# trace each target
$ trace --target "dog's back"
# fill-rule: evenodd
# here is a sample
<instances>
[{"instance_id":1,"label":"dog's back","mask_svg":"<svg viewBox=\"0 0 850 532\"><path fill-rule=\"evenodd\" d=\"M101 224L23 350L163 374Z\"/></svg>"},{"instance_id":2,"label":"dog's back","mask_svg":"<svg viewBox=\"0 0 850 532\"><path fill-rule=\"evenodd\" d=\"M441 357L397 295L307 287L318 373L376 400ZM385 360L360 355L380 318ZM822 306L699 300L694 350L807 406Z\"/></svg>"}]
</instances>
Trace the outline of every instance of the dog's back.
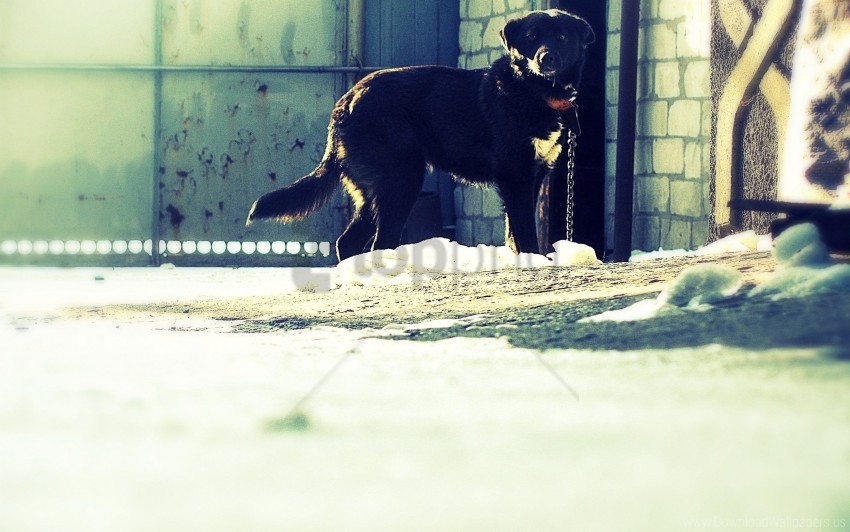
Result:
<instances>
[{"instance_id":1,"label":"dog's back","mask_svg":"<svg viewBox=\"0 0 850 532\"><path fill-rule=\"evenodd\" d=\"M341 165L355 167L367 166L371 169L386 168L394 171L413 167L420 173L427 163L455 175L472 176L486 172L490 162L483 156L491 151L493 141L488 119L481 104L480 92L487 70L471 71L439 66L424 66L388 70L375 73L358 83L337 105L331 125L337 146L344 147ZM373 179L364 175L351 176L350 178Z\"/></svg>"}]
</instances>

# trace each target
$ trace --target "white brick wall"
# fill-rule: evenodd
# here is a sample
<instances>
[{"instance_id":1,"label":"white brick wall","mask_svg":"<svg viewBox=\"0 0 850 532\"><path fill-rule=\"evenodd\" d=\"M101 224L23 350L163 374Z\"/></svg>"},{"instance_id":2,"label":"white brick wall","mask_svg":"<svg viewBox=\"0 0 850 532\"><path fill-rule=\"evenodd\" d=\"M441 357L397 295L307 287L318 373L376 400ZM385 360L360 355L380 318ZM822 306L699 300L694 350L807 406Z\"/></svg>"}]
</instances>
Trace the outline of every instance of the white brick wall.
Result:
<instances>
[{"instance_id":1,"label":"white brick wall","mask_svg":"<svg viewBox=\"0 0 850 532\"><path fill-rule=\"evenodd\" d=\"M704 244L708 234L708 203L710 119L709 51L700 38L708 32L708 0L642 0L641 8L636 152L635 157L635 221L633 231L633 247L646 250L659 249L694 248ZM608 217L607 234L609 248L613 238L614 177L617 133L616 126L620 30L620 2L612 0L609 4L608 29L607 133L606 196Z\"/></svg>"},{"instance_id":2,"label":"white brick wall","mask_svg":"<svg viewBox=\"0 0 850 532\"><path fill-rule=\"evenodd\" d=\"M708 205L710 118L709 52L699 37L707 33L710 22L707 16L709 0L642 0L638 92L638 134L635 153L635 199L634 248L647 249L696 248L704 243L708 235ZM510 18L541 7L542 2L531 0L461 0L460 54L459 65L464 68L482 68L503 54L498 32ZM465 244L503 244L504 224L501 203L495 191L458 185L455 195L458 241ZM608 213L606 232L610 248L613 238L614 181L617 131L616 116L620 38L620 1L610 0L608 18L607 94L606 207Z\"/></svg>"}]
</instances>

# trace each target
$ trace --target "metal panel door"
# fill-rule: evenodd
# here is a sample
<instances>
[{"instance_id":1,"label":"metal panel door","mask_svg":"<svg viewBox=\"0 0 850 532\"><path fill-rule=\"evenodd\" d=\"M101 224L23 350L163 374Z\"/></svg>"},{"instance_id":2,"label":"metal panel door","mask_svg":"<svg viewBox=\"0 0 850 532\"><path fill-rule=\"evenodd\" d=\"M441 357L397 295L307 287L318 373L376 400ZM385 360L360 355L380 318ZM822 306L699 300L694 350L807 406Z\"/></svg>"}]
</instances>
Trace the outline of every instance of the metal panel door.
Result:
<instances>
[{"instance_id":1,"label":"metal panel door","mask_svg":"<svg viewBox=\"0 0 850 532\"><path fill-rule=\"evenodd\" d=\"M154 54L154 27L155 11L153 3L130 0L80 0L60 3L53 0L3 0L0 4L0 65L63 65L46 68L0 68L0 262L9 263L89 264L94 263L148 265L150 257L142 251L142 242L150 238L152 219L153 134L154 95L152 78L148 74L124 71L78 69L82 63L122 63L151 64Z\"/></svg>"},{"instance_id":2,"label":"metal panel door","mask_svg":"<svg viewBox=\"0 0 850 532\"><path fill-rule=\"evenodd\" d=\"M165 261L194 264L313 264L331 261L329 244L342 230L349 204L340 193L317 213L300 222L291 224L259 223L247 229L243 226L250 206L259 195L282 186L310 172L320 160L325 147L329 114L346 81L340 73L280 72L270 67L331 67L345 64L347 4L343 1L258 0L239 2L164 0L162 62L176 71L165 71L162 78L162 156L160 176L159 239L167 241ZM212 65L209 71L180 70L181 65ZM191 254L179 242L189 242ZM207 249L197 248L196 242L207 245ZM255 67L270 66L266 72Z\"/></svg>"},{"instance_id":3,"label":"metal panel door","mask_svg":"<svg viewBox=\"0 0 850 532\"><path fill-rule=\"evenodd\" d=\"M402 2L391 0L365 0L366 35L364 52L366 65L374 66L441 65L457 66L459 45L458 38L460 13L459 0L410 0Z\"/></svg>"},{"instance_id":4,"label":"metal panel door","mask_svg":"<svg viewBox=\"0 0 850 532\"><path fill-rule=\"evenodd\" d=\"M246 230L243 223L254 198L308 173L319 160L325 145L327 121L333 105L355 68L346 66L348 1L254 0L250 1L186 0L82 0L70 3L51 0L5 0L0 3L0 255L2 263L145 265L163 260L188 265L211 264L315 264L332 261L329 242L341 232L349 204L340 194L318 214L296 225L260 224Z\"/></svg>"}]
</instances>

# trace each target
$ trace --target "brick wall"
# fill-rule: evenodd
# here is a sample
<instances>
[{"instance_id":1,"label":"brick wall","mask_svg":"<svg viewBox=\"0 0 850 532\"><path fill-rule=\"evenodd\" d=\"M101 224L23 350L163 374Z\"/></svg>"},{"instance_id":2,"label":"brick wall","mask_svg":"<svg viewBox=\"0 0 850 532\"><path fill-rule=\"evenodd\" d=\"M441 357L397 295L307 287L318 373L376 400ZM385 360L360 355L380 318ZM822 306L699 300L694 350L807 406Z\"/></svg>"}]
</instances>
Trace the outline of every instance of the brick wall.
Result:
<instances>
[{"instance_id":1,"label":"brick wall","mask_svg":"<svg viewBox=\"0 0 850 532\"><path fill-rule=\"evenodd\" d=\"M708 33L710 25L709 0L643 0L641 5L638 99L638 133L635 170L634 248L647 250L658 249L694 248L704 244L708 236L709 192L710 91ZM546 8L547 2L540 0L461 0L460 47L459 67L483 68L503 53L499 32L508 19L534 9ZM504 243L504 223L502 203L494 191L460 185L455 190L458 241L466 245ZM606 198L608 248L613 246L614 173L616 154L617 77L619 60L620 0L609 0L607 77Z\"/></svg>"},{"instance_id":2,"label":"brick wall","mask_svg":"<svg viewBox=\"0 0 850 532\"><path fill-rule=\"evenodd\" d=\"M692 249L704 244L708 236L710 131L711 116L708 37L709 25L709 0L643 0L641 6L637 123L633 248L646 250L687 248ZM612 0L609 4L609 42L606 122L607 126L606 180L607 240L611 248L613 230L614 187L617 129L616 125L620 31L620 2Z\"/></svg>"}]
</instances>

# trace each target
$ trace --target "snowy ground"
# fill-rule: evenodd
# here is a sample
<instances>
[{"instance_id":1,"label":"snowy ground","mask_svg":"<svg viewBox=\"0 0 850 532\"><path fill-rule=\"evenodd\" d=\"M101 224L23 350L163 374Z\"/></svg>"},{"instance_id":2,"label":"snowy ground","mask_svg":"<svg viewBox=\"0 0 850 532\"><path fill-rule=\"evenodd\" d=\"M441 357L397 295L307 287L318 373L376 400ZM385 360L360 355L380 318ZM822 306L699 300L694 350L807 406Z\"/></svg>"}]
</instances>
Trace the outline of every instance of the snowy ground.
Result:
<instances>
[{"instance_id":1,"label":"snowy ground","mask_svg":"<svg viewBox=\"0 0 850 532\"><path fill-rule=\"evenodd\" d=\"M182 269L100 270L0 269L0 530L602 530L826 530L850 527L850 365L845 347L850 321L840 300L816 315L805 305L779 299L756 307L768 325L787 310L826 324L824 337L751 348L718 330L719 342L683 341L670 348L569 349L518 348L526 337L566 337L578 318L643 297L653 299L679 273L664 260L634 266L598 265L539 274L523 270L435 280L414 287L352 287L315 295L290 291L300 278L326 275L326 271ZM641 322L583 324L589 334L640 332L658 321L696 319L691 313ZM465 320L447 331L416 330L399 324L469 316L479 309L491 321ZM744 296L696 318L709 324L750 304ZM728 263L744 271L745 285L763 276L764 257ZM342 320L348 306L369 319L369 330ZM305 316L303 327L257 327L299 316ZM347 328L321 326L322 310ZM371 303L382 299L397 308L382 314ZM410 300L428 312L405 312L404 301ZM579 281L588 287L583 296L574 289ZM669 321L674 331L688 321ZM554 333L559 319L565 334Z\"/></svg>"}]
</instances>

